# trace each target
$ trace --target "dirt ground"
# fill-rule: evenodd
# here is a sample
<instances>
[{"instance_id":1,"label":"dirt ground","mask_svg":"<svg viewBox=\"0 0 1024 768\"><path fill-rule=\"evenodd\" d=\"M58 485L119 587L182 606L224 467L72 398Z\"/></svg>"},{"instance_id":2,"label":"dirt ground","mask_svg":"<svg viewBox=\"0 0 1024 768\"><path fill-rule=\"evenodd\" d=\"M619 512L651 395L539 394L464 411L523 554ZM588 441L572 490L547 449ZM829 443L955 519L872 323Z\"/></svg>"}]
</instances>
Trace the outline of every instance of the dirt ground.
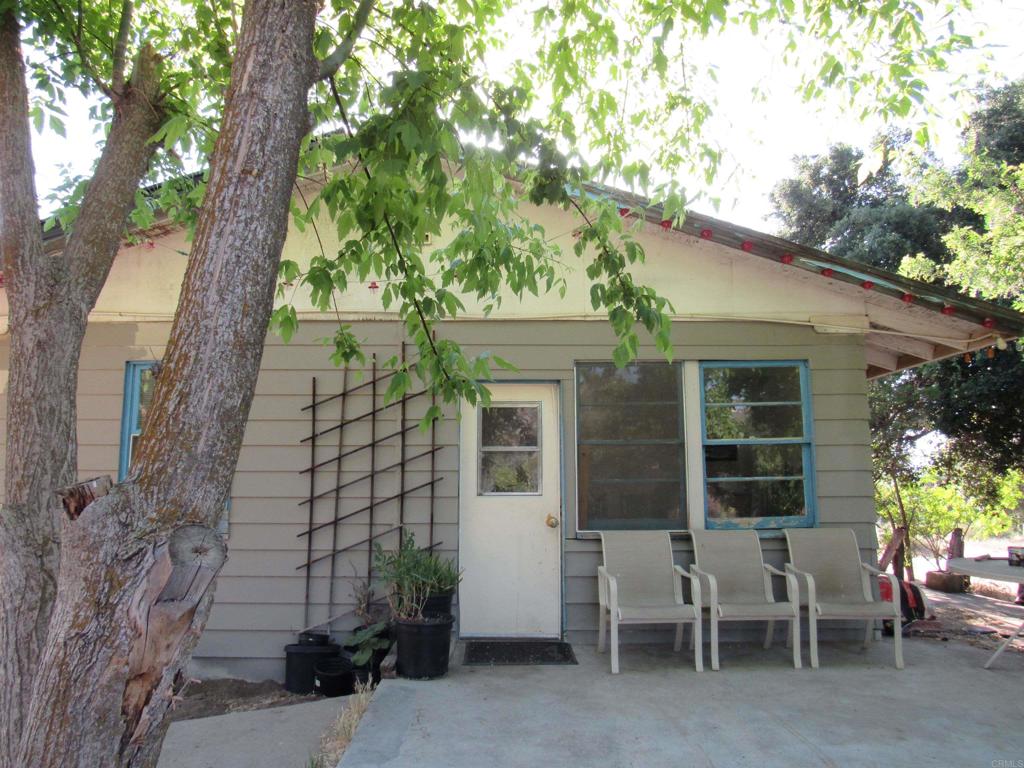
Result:
<instances>
[{"instance_id":1,"label":"dirt ground","mask_svg":"<svg viewBox=\"0 0 1024 768\"><path fill-rule=\"evenodd\" d=\"M281 684L273 681L252 682L229 678L203 681L193 681L186 687L183 697L171 712L171 721L187 720L243 711L262 709L299 703L319 699L316 695L298 695L286 691Z\"/></svg>"},{"instance_id":2,"label":"dirt ground","mask_svg":"<svg viewBox=\"0 0 1024 768\"><path fill-rule=\"evenodd\" d=\"M1024 618L1024 606L1016 606L1013 601L1015 594L1008 590L992 591L985 588L977 593L950 594L929 590L924 590L935 616L935 621L917 622L908 628L908 635L930 638L940 641L964 642L980 648L993 651L1019 627ZM1024 653L1024 638L1010 645L1006 652Z\"/></svg>"}]
</instances>

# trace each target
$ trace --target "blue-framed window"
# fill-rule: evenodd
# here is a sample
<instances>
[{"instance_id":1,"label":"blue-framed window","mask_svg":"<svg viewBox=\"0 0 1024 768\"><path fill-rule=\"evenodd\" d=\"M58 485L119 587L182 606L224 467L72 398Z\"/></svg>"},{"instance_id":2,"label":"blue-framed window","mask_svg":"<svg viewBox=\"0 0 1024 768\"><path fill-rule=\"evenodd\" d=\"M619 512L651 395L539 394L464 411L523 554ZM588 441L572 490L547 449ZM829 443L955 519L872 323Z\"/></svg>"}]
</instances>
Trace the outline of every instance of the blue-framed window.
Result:
<instances>
[{"instance_id":1,"label":"blue-framed window","mask_svg":"<svg viewBox=\"0 0 1024 768\"><path fill-rule=\"evenodd\" d=\"M119 480L124 480L130 469L134 448L145 424L145 418L152 399L155 383L155 371L156 361L130 361L126 364L118 476Z\"/></svg>"},{"instance_id":2,"label":"blue-framed window","mask_svg":"<svg viewBox=\"0 0 1024 768\"><path fill-rule=\"evenodd\" d=\"M618 369L612 362L576 363L578 529L596 531L633 529L682 530L686 528L685 463L681 376L681 365L662 362L637 362Z\"/></svg>"},{"instance_id":3,"label":"blue-framed window","mask_svg":"<svg viewBox=\"0 0 1024 768\"><path fill-rule=\"evenodd\" d=\"M707 528L768 528L812 526L816 517L813 457L813 423L810 403L808 367L806 361L760 361L726 362L701 362L702 435Z\"/></svg>"},{"instance_id":4,"label":"blue-framed window","mask_svg":"<svg viewBox=\"0 0 1024 768\"><path fill-rule=\"evenodd\" d=\"M142 433L155 388L156 361L130 361L126 363L121 428L121 434L118 475L119 481L124 480L130 469L135 446ZM228 498L225 504L225 510L218 524L218 531L226 537L229 532L229 515L232 501Z\"/></svg>"}]
</instances>

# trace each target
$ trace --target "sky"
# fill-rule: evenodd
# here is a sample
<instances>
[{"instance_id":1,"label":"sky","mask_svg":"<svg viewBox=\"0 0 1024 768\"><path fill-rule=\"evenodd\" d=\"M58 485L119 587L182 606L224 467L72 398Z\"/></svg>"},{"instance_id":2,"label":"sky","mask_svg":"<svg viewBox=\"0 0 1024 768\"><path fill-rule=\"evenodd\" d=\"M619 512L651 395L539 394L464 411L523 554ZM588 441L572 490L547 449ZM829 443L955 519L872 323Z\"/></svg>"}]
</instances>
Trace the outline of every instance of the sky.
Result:
<instances>
[{"instance_id":1,"label":"sky","mask_svg":"<svg viewBox=\"0 0 1024 768\"><path fill-rule=\"evenodd\" d=\"M716 212L705 202L695 207L729 221L763 231L773 232L777 226L770 218L769 193L775 183L791 174L794 155L823 153L831 144L843 142L866 148L884 125L878 121L862 122L843 110L836 97L807 105L796 94L798 74L781 63L778 40L768 36L757 37L736 29L703 42L693 54L695 60L713 62L717 69L716 110L709 129L728 153L716 188L706 190L708 197L721 197L721 206ZM973 35L980 48L961 54L951 62L951 74L934 76L929 82L932 100L942 117L932 126L937 156L950 163L956 160L960 131L957 120L969 106L947 98L950 78L963 74L972 82L994 84L1024 76L1024 47L1019 34L1024 28L1024 0L982 0L961 21L959 31ZM44 212L53 209L45 200L60 182L59 168L66 165L76 174L88 173L96 156L96 137L87 116L88 103L75 94L68 103L67 138L63 138L47 130L34 136L38 189ZM761 102L751 100L751 89L757 84L768 96Z\"/></svg>"}]
</instances>

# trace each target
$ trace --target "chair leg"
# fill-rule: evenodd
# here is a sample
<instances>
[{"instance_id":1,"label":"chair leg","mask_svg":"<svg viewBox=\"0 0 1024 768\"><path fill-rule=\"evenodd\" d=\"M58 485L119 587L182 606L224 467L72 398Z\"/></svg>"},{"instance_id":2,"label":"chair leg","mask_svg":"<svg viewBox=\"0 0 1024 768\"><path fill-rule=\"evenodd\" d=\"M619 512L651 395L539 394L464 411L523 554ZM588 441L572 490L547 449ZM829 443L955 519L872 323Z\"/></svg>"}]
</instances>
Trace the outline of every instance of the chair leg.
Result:
<instances>
[{"instance_id":1,"label":"chair leg","mask_svg":"<svg viewBox=\"0 0 1024 768\"><path fill-rule=\"evenodd\" d=\"M792 629L793 641L793 660L794 668L798 669L801 668L801 651L799 617L799 613L790 620L790 624Z\"/></svg>"},{"instance_id":2,"label":"chair leg","mask_svg":"<svg viewBox=\"0 0 1024 768\"><path fill-rule=\"evenodd\" d=\"M619 650L618 627L618 621L616 616L612 615L608 618L610 619L611 670L613 674L619 674Z\"/></svg>"},{"instance_id":3,"label":"chair leg","mask_svg":"<svg viewBox=\"0 0 1024 768\"><path fill-rule=\"evenodd\" d=\"M718 631L718 620L713 610L710 617L710 634L711 654L712 670L719 671L719 654Z\"/></svg>"},{"instance_id":4,"label":"chair leg","mask_svg":"<svg viewBox=\"0 0 1024 768\"><path fill-rule=\"evenodd\" d=\"M703 647L701 621L699 615L697 619L692 625L691 640L691 644L694 654L694 658L695 670L699 672L703 672Z\"/></svg>"},{"instance_id":5,"label":"chair leg","mask_svg":"<svg viewBox=\"0 0 1024 768\"><path fill-rule=\"evenodd\" d=\"M599 626L598 651L603 653L605 651L606 641L606 633L607 611L603 605L599 607Z\"/></svg>"},{"instance_id":6,"label":"chair leg","mask_svg":"<svg viewBox=\"0 0 1024 768\"><path fill-rule=\"evenodd\" d=\"M774 620L768 620L763 645L763 649L770 649L772 645L775 625Z\"/></svg>"},{"instance_id":7,"label":"chair leg","mask_svg":"<svg viewBox=\"0 0 1024 768\"><path fill-rule=\"evenodd\" d=\"M874 628L874 620L870 619L866 621L865 632L863 642L863 648L867 648L870 646L872 633Z\"/></svg>"},{"instance_id":8,"label":"chair leg","mask_svg":"<svg viewBox=\"0 0 1024 768\"><path fill-rule=\"evenodd\" d=\"M810 652L810 662L813 669L819 668L818 644L817 627L817 619L815 611L812 609L808 611L808 628Z\"/></svg>"},{"instance_id":9,"label":"chair leg","mask_svg":"<svg viewBox=\"0 0 1024 768\"><path fill-rule=\"evenodd\" d=\"M674 652L678 652L681 650L683 637L684 625L683 623L678 623L676 627L675 639L673 648Z\"/></svg>"},{"instance_id":10,"label":"chair leg","mask_svg":"<svg viewBox=\"0 0 1024 768\"><path fill-rule=\"evenodd\" d=\"M788 623L786 631L786 641L785 646L787 650L791 649L793 644L793 638L792 623Z\"/></svg>"},{"instance_id":11,"label":"chair leg","mask_svg":"<svg viewBox=\"0 0 1024 768\"><path fill-rule=\"evenodd\" d=\"M902 648L902 628L899 615L897 615L894 624L894 640L895 664L897 669L904 669L904 662ZM988 664L985 665L987 669Z\"/></svg>"}]
</instances>

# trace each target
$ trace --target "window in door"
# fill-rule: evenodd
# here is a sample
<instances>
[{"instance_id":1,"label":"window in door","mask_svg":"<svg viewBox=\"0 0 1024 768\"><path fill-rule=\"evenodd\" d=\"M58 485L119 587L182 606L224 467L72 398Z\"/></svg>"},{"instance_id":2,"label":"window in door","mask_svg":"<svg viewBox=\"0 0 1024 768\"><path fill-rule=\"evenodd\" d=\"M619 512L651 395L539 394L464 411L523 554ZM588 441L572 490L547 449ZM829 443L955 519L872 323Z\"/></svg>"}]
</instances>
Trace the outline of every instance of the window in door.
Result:
<instances>
[{"instance_id":1,"label":"window in door","mask_svg":"<svg viewBox=\"0 0 1024 768\"><path fill-rule=\"evenodd\" d=\"M478 495L522 494L537 495L541 493L542 476L541 467L541 408L539 404L495 404L481 408L479 422L479 465Z\"/></svg>"}]
</instances>

